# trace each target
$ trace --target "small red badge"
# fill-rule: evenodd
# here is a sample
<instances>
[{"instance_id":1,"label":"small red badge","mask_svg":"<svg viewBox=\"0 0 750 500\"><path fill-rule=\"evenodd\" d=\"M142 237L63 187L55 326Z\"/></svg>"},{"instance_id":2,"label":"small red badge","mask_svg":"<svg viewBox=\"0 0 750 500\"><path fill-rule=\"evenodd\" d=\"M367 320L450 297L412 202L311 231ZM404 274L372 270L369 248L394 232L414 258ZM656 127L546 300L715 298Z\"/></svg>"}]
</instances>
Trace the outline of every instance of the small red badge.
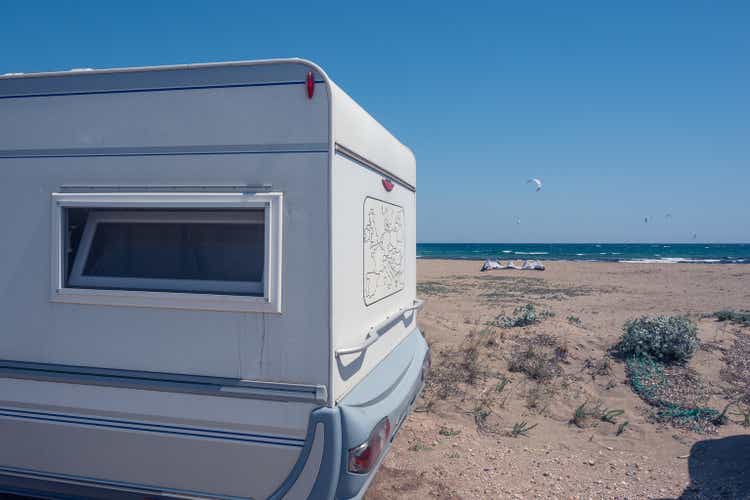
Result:
<instances>
[{"instance_id":1,"label":"small red badge","mask_svg":"<svg viewBox=\"0 0 750 500\"><path fill-rule=\"evenodd\" d=\"M383 178L382 180L382 184L385 189L387 192L391 192L394 186L394 183L388 179L387 178Z\"/></svg>"}]
</instances>

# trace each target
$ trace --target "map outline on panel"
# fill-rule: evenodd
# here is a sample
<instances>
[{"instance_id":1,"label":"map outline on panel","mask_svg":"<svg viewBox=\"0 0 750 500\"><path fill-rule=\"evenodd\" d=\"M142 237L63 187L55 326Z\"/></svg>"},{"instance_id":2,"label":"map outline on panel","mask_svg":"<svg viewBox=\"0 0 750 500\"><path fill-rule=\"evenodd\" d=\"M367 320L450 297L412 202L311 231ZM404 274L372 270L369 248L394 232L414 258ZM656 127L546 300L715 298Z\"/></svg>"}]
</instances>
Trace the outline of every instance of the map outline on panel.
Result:
<instances>
[{"instance_id":1,"label":"map outline on panel","mask_svg":"<svg viewBox=\"0 0 750 500\"><path fill-rule=\"evenodd\" d=\"M366 307L374 304L403 290L405 286L405 220L403 207L368 195L363 202L363 297Z\"/></svg>"}]
</instances>

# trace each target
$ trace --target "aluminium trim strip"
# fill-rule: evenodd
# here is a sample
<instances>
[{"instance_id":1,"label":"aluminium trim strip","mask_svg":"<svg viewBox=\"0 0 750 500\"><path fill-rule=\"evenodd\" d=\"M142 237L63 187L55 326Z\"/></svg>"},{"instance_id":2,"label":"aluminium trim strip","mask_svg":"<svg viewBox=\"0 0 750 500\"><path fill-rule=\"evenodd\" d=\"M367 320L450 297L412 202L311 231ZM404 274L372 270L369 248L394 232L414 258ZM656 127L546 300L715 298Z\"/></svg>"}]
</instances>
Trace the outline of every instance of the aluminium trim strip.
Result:
<instances>
[{"instance_id":1,"label":"aluminium trim strip","mask_svg":"<svg viewBox=\"0 0 750 500\"><path fill-rule=\"evenodd\" d=\"M0 378L32 380L49 382L88 385L142 390L196 394L223 397L231 397L277 401L323 403L327 402L327 391L325 386L277 383L208 376L173 374L116 369L108 369L4 360L0 360Z\"/></svg>"},{"instance_id":2,"label":"aluminium trim strip","mask_svg":"<svg viewBox=\"0 0 750 500\"><path fill-rule=\"evenodd\" d=\"M47 92L23 94L0 95L0 99L46 98L51 97L91 95L112 94L137 93L160 92L194 90L236 88L279 86L302 85L307 81L285 81L281 82L244 83L236 84L194 85L164 87L123 89L105 90L81 91L53 92ZM87 75L84 72L72 73L71 76ZM322 83L324 82L316 80L315 83Z\"/></svg>"},{"instance_id":3,"label":"aluminium trim strip","mask_svg":"<svg viewBox=\"0 0 750 500\"><path fill-rule=\"evenodd\" d=\"M128 192L142 193L143 192L186 192L190 193L199 192L236 192L247 193L272 189L272 184L268 183L254 185L248 184L234 184L216 185L212 184L198 185L179 184L171 185L154 184L152 185L132 185L128 184L116 185L99 184L83 185L65 184L60 186L60 191L64 193L77 192L83 191Z\"/></svg>"},{"instance_id":4,"label":"aluminium trim strip","mask_svg":"<svg viewBox=\"0 0 750 500\"><path fill-rule=\"evenodd\" d=\"M270 435L188 427L126 420L84 416L69 414L42 412L0 407L0 417L41 421L48 422L73 424L94 427L99 427L123 430L127 430L203 438L294 447L302 447L305 442L305 438L282 437Z\"/></svg>"},{"instance_id":5,"label":"aluminium trim strip","mask_svg":"<svg viewBox=\"0 0 750 500\"><path fill-rule=\"evenodd\" d=\"M394 181L403 187L413 192L416 192L416 187L412 185L405 180L391 173L386 169L382 167L353 151L344 146L339 143L335 143L335 152L359 164L364 167L372 170L379 174L384 176Z\"/></svg>"},{"instance_id":6,"label":"aluminium trim strip","mask_svg":"<svg viewBox=\"0 0 750 500\"><path fill-rule=\"evenodd\" d=\"M107 157L161 156L216 155L251 154L287 154L328 153L327 143L309 143L305 144L254 144L222 145L206 145L188 146L184 145L168 146L151 146L127 147L117 146L78 148L14 149L0 150L0 159L47 158Z\"/></svg>"},{"instance_id":7,"label":"aluminium trim strip","mask_svg":"<svg viewBox=\"0 0 750 500\"><path fill-rule=\"evenodd\" d=\"M47 472L24 468L4 466L0 466L0 474L49 481L93 487L103 487L118 491L143 493L160 496L169 496L175 498L210 498L226 500L252 500L252 498L208 493L195 491L145 485L120 481L104 480L76 475Z\"/></svg>"}]
</instances>

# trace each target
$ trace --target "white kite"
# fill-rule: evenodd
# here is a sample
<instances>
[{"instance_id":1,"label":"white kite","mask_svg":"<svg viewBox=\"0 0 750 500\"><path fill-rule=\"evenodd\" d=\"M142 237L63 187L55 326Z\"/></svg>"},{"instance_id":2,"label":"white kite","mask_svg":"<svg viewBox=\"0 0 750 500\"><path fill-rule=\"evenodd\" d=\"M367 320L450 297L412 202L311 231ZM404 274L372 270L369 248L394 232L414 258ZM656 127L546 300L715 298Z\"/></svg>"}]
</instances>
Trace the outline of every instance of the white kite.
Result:
<instances>
[{"instance_id":1,"label":"white kite","mask_svg":"<svg viewBox=\"0 0 750 500\"><path fill-rule=\"evenodd\" d=\"M519 225L521 224L521 220L520 217L516 217L516 224Z\"/></svg>"},{"instance_id":2,"label":"white kite","mask_svg":"<svg viewBox=\"0 0 750 500\"><path fill-rule=\"evenodd\" d=\"M536 187L536 192L538 192L541 190L542 184L541 180L537 178L531 178L526 181L527 184L534 183Z\"/></svg>"}]
</instances>

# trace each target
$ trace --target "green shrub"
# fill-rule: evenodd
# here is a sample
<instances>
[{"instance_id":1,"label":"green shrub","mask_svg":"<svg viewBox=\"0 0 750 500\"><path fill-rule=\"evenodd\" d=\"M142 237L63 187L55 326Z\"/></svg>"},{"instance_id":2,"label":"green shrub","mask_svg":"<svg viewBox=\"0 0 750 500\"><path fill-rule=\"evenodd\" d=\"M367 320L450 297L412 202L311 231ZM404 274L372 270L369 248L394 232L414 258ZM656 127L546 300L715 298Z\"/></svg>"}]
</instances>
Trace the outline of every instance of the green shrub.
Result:
<instances>
[{"instance_id":1,"label":"green shrub","mask_svg":"<svg viewBox=\"0 0 750 500\"><path fill-rule=\"evenodd\" d=\"M723 310L713 313L713 315L719 322L728 321L741 325L746 326L750 326L750 311Z\"/></svg>"},{"instance_id":2,"label":"green shrub","mask_svg":"<svg viewBox=\"0 0 750 500\"><path fill-rule=\"evenodd\" d=\"M699 346L697 335L697 327L689 318L681 316L656 316L654 317L643 317L629 321L625 324L618 348L619 354L626 358L644 356L648 356L655 360L668 364L675 363L682 364L688 361Z\"/></svg>"},{"instance_id":3,"label":"green shrub","mask_svg":"<svg viewBox=\"0 0 750 500\"><path fill-rule=\"evenodd\" d=\"M514 316L510 317L503 315L496 317L495 325L503 328L524 327L534 324L548 317L553 316L553 313L547 310L537 311L533 304L527 304L517 308L513 312Z\"/></svg>"}]
</instances>

